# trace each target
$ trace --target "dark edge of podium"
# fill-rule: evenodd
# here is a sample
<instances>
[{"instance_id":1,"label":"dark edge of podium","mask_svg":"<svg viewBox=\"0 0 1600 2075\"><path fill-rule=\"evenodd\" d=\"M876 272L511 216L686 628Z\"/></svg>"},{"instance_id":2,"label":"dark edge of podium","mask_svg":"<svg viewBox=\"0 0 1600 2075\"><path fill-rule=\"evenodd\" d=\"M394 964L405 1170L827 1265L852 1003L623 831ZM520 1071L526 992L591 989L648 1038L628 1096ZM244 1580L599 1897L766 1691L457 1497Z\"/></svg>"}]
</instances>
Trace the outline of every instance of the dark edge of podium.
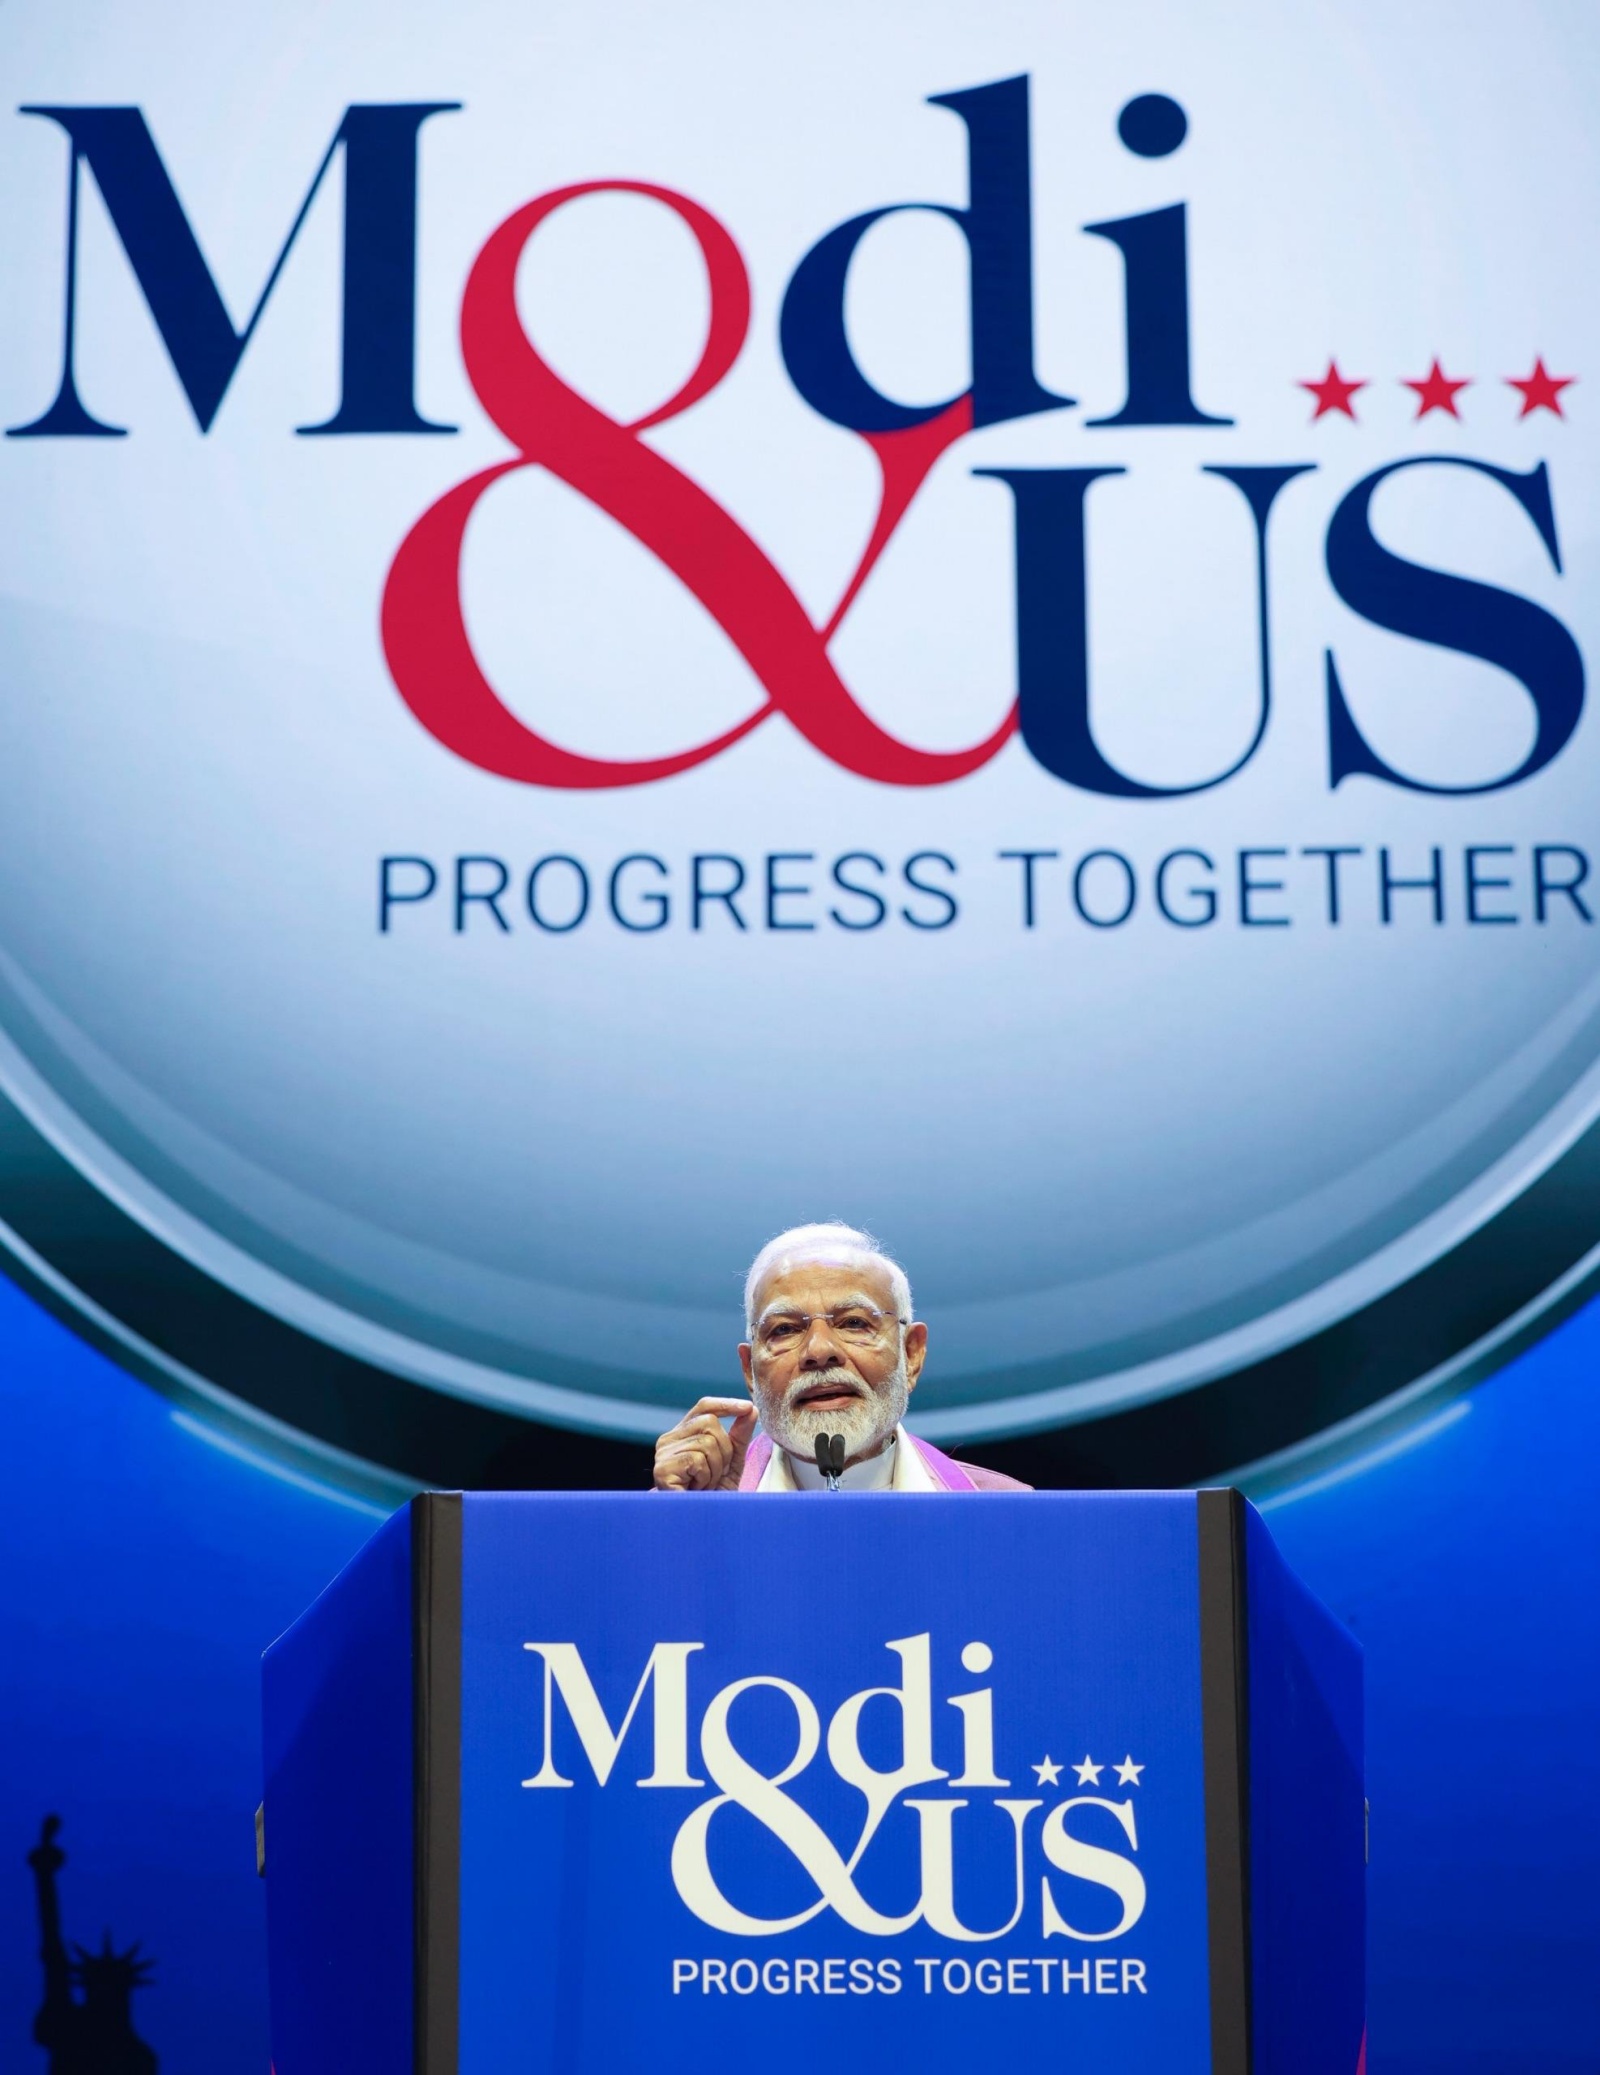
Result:
<instances>
[{"instance_id":1,"label":"dark edge of podium","mask_svg":"<svg viewBox=\"0 0 1600 2075\"><path fill-rule=\"evenodd\" d=\"M1248 1685L1244 1499L1236 1489L1213 1489L1197 1493L1202 1722L1213 2075L1251 2075Z\"/></svg>"},{"instance_id":2,"label":"dark edge of podium","mask_svg":"<svg viewBox=\"0 0 1600 2075\"><path fill-rule=\"evenodd\" d=\"M456 2075L458 2056L462 1569L462 1505L460 1493L422 1493L411 1501L414 1770L414 1874L413 2075Z\"/></svg>"}]
</instances>

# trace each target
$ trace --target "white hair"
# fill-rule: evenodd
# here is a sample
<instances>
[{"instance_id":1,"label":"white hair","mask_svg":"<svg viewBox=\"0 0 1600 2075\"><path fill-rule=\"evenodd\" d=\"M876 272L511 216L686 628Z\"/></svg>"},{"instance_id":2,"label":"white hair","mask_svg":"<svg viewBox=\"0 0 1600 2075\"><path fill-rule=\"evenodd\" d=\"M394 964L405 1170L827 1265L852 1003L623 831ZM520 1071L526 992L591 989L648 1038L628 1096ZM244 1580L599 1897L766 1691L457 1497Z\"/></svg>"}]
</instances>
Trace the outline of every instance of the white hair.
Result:
<instances>
[{"instance_id":1,"label":"white hair","mask_svg":"<svg viewBox=\"0 0 1600 2075\"><path fill-rule=\"evenodd\" d=\"M871 1234L837 1220L800 1225L778 1234L758 1252L746 1276L744 1297L746 1335L753 1333L755 1296L760 1285L769 1275L787 1266L815 1262L861 1263L875 1265L888 1275L895 1313L904 1325L913 1318L911 1288L905 1270L887 1254Z\"/></svg>"}]
</instances>

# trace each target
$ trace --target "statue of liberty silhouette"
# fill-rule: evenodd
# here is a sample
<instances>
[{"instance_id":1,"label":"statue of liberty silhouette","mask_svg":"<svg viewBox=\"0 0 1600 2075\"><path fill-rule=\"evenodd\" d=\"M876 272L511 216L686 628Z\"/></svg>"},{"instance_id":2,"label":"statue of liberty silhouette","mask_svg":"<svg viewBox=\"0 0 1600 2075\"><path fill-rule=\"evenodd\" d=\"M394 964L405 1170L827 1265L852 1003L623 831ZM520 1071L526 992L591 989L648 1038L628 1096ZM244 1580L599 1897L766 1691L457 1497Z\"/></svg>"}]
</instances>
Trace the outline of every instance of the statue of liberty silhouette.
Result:
<instances>
[{"instance_id":1,"label":"statue of liberty silhouette","mask_svg":"<svg viewBox=\"0 0 1600 2075\"><path fill-rule=\"evenodd\" d=\"M140 1958L137 1944L122 1953L113 1949L108 1930L97 1953L76 1945L70 1958L61 1930L57 1877L67 1858L55 1841L61 1827L59 1816L45 1817L37 1846L27 1855L37 1889L45 1994L34 2021L34 2039L48 2054L48 2075L157 2075L157 2055L134 2031L131 2004L133 1990L147 1984L152 1963Z\"/></svg>"}]
</instances>

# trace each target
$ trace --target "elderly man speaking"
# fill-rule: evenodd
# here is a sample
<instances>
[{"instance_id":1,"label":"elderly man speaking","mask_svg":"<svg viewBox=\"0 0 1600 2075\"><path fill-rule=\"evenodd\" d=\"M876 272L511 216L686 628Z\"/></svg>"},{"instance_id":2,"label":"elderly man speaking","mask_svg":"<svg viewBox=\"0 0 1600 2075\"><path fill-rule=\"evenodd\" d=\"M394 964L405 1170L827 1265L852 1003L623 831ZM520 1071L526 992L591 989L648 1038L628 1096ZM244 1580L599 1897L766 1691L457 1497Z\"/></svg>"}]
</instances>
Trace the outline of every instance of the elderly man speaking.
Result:
<instances>
[{"instance_id":1,"label":"elderly man speaking","mask_svg":"<svg viewBox=\"0 0 1600 2075\"><path fill-rule=\"evenodd\" d=\"M750 1268L745 1287L746 1339L738 1349L750 1400L704 1396L657 1444L653 1482L661 1490L785 1492L804 1490L959 1492L1030 1489L999 1473L956 1461L909 1434L901 1421L926 1359L927 1327L913 1320L909 1279L870 1235L840 1223L820 1223L786 1230L761 1250Z\"/></svg>"}]
</instances>

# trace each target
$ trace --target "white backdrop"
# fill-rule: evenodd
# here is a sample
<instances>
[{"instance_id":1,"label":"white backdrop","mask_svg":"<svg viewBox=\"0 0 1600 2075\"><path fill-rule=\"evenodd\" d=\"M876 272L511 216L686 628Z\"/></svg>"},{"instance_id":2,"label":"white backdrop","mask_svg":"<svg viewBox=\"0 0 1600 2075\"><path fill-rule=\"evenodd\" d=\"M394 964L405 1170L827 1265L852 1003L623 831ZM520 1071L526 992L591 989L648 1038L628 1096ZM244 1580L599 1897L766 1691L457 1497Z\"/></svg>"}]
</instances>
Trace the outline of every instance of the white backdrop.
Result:
<instances>
[{"instance_id":1,"label":"white backdrop","mask_svg":"<svg viewBox=\"0 0 1600 2075\"><path fill-rule=\"evenodd\" d=\"M225 1285L402 1375L581 1426L651 1434L665 1406L728 1377L744 1261L781 1224L831 1214L870 1224L905 1261L935 1336L923 1426L948 1436L1007 1432L1181 1388L1302 1337L1416 1273L1535 1176L1595 1113L1600 959L1574 899L1534 896L1534 848L1559 879L1599 843L1594 719L1533 779L1459 798L1328 774L1325 650L1374 749L1433 786L1493 785L1528 753L1535 707L1505 671L1371 626L1334 595L1322 559L1329 516L1362 476L1410 456L1457 455L1523 474L1547 462L1563 573L1506 489L1466 469L1411 469L1376 493L1375 529L1396 554L1536 600L1591 654L1596 630L1594 21L1575 5L1233 7L1224 33L1191 5L969 7L295 4L244 12L162 2L0 14L0 62L13 102L140 107L229 309L242 325L348 104L460 100L421 129L416 402L455 437L297 438L339 400L340 171L326 181L209 432L199 430L91 175L82 174L75 359L83 403L125 439L8 438L0 448L5 757L0 758L0 1072L10 1096L101 1189ZM751 332L727 380L647 440L723 505L825 622L871 529L877 478L869 449L798 396L777 344L780 299L801 256L835 223L886 202L966 202L966 131L927 95L1030 76L1036 370L1078 406L979 430L945 452L833 643L833 661L876 722L922 749L965 748L1000 723L1016 691L1011 497L974 468L1124 467L1089 493L1091 716L1104 755L1149 785L1195 784L1242 754L1257 719L1254 546L1245 502L1202 465L1316 463L1280 494L1270 529L1274 707L1261 749L1227 783L1177 799L1109 799L1062 783L1015 741L967 779L915 790L850 775L776 716L699 768L644 786L571 792L510 782L454 756L406 710L379 643L378 606L396 548L436 497L512 452L468 384L457 331L463 283L486 237L521 202L577 180L653 181L694 198L728 229L750 270ZM732 728L765 694L715 622L637 539L533 466L491 489L469 525L462 596L480 663L513 712L567 748L610 759L667 755ZM642 197L578 200L537 232L517 277L522 321L562 377L620 419L652 411L689 373L707 325L706 277L682 223ZM848 333L862 371L901 403L936 402L968 383L966 247L952 223L917 213L869 232L850 276ZM67 141L58 123L0 119L0 414L19 427L45 411L61 376ZM1187 203L1194 400L1232 426L1092 428L1125 394L1121 257L1082 225ZM565 934L536 928L520 892L530 867L556 853L586 866L589 913ZM1138 897L1120 927L1092 927L1072 903L1074 867L1096 849L1130 861ZM664 862L668 921L630 933L606 911L607 874L632 852ZM1117 111L1151 91L1182 103L1188 141L1151 161L1118 143ZM505 862L504 931L481 901L454 927L450 876L461 855ZM686 899L695 853L740 860L742 918ZM383 857L428 859L440 888L377 923ZM883 860L884 923L841 896L828 871L847 852ZM1378 849L1413 879L1442 851L1443 921L1422 889L1378 898ZM1079 883L1102 920L1122 905L1122 866L1102 858ZM1472 385L1421 419L1414 390L1434 359ZM769 852L798 885L768 929L760 881ZM1509 880L1467 909L1465 847L1500 845L1477 869ZM1534 357L1574 386L1520 418ZM1368 386L1312 421L1328 361ZM1332 926L1321 845L1352 845ZM538 897L564 921L575 878L552 866ZM1040 851L1030 928L1014 850ZM1241 917L1239 851L1266 882Z\"/></svg>"}]
</instances>

